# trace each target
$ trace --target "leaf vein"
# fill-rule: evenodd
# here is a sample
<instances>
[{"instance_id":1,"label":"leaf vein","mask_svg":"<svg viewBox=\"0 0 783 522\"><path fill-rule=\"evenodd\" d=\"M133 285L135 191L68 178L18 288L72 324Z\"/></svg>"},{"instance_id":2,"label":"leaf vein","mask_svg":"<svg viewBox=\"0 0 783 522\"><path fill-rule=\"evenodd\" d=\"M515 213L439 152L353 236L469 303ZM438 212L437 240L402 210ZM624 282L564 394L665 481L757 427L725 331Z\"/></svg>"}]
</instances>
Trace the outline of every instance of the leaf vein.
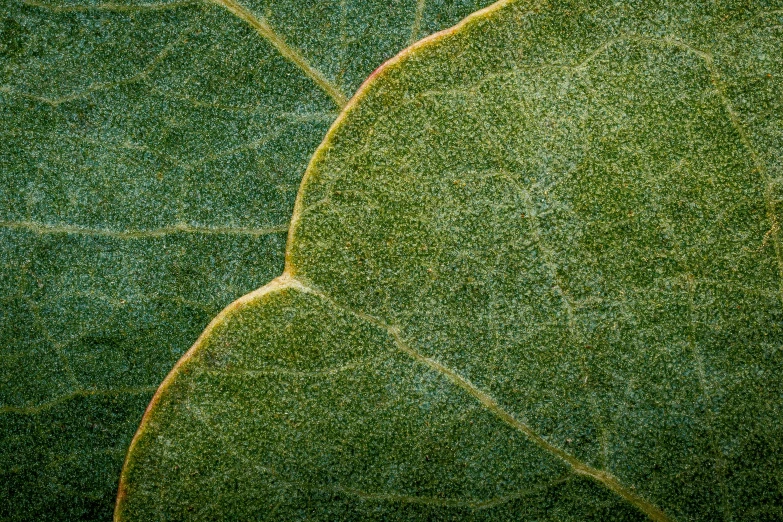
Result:
<instances>
[{"instance_id":1,"label":"leaf vein","mask_svg":"<svg viewBox=\"0 0 783 522\"><path fill-rule=\"evenodd\" d=\"M32 0L23 0L22 3L27 6L51 10L57 12L70 12L101 11L120 12L155 11L173 9L199 4L198 0L187 0L181 1L128 5L118 4L109 2L101 4L89 5L54 5Z\"/></svg>"},{"instance_id":2,"label":"leaf vein","mask_svg":"<svg viewBox=\"0 0 783 522\"><path fill-rule=\"evenodd\" d=\"M77 389L82 386L75 373L64 349L64 345L57 341L51 334L47 326L40 313L39 304L26 297L29 309L33 317L34 322L42 333L44 337L54 348L66 374L71 382L71 386Z\"/></svg>"},{"instance_id":3,"label":"leaf vein","mask_svg":"<svg viewBox=\"0 0 783 522\"><path fill-rule=\"evenodd\" d=\"M320 87L325 93L331 97L340 109L348 103L348 97L342 92L340 88L331 82L318 70L314 68L298 50L288 44L271 26L263 17L257 17L243 5L233 0L210 0L226 9L239 18L243 20L257 31L266 40L286 59L295 65Z\"/></svg>"},{"instance_id":4,"label":"leaf vein","mask_svg":"<svg viewBox=\"0 0 783 522\"><path fill-rule=\"evenodd\" d=\"M424 11L426 3L426 0L417 0L415 15L411 28L411 33L408 41L409 45L415 43L419 39L419 35L421 30L421 25Z\"/></svg>"},{"instance_id":5,"label":"leaf vein","mask_svg":"<svg viewBox=\"0 0 783 522\"><path fill-rule=\"evenodd\" d=\"M342 365L309 371L292 370L280 367L276 368L262 369L228 368L214 368L204 371L208 374L231 376L265 377L272 376L305 377L311 377L335 375L344 372L360 368L374 365L388 360L391 356L390 354L384 354L380 356L370 357L362 357Z\"/></svg>"},{"instance_id":6,"label":"leaf vein","mask_svg":"<svg viewBox=\"0 0 783 522\"><path fill-rule=\"evenodd\" d=\"M52 224L29 221L0 221L0 228L15 230L25 230L40 234L61 234L110 237L121 239L135 239L157 237L174 234L197 234L261 236L288 232L288 225L281 225L265 228L217 227L201 227L182 224L154 229L144 230L121 230L85 228L77 226Z\"/></svg>"},{"instance_id":7,"label":"leaf vein","mask_svg":"<svg viewBox=\"0 0 783 522\"><path fill-rule=\"evenodd\" d=\"M616 478L606 471L594 468L562 449L549 442L530 427L502 408L495 399L454 370L433 359L422 354L406 343L398 327L386 323L382 320L364 312L352 309L319 290L301 281L286 274L280 282L290 287L316 296L335 306L388 332L395 342L399 350L408 355L414 360L443 376L453 384L475 398L489 411L505 423L521 432L542 449L559 458L572 468L573 473L591 478L627 501L656 522L668 522L673 520L659 508L624 485Z\"/></svg>"},{"instance_id":8,"label":"leaf vein","mask_svg":"<svg viewBox=\"0 0 783 522\"><path fill-rule=\"evenodd\" d=\"M16 414L35 415L59 405L78 398L95 396L102 397L111 397L125 395L134 395L148 393L152 393L157 390L157 386L146 386L144 387L133 387L117 388L101 390L79 389L60 396L52 400L32 406L4 406L0 407L0 414L7 413Z\"/></svg>"},{"instance_id":9,"label":"leaf vein","mask_svg":"<svg viewBox=\"0 0 783 522\"><path fill-rule=\"evenodd\" d=\"M402 503L446 507L465 507L476 510L488 509L511 501L544 491L571 481L575 477L574 473L569 472L559 477L537 486L521 489L510 494L482 500L467 500L455 498L443 498L428 496L407 495L398 493L374 493L355 488L338 485L315 486L298 481L287 480L274 470L267 467L259 467L258 470L273 476L287 486L312 491L328 492L333 493L337 492L360 498L364 500Z\"/></svg>"},{"instance_id":10,"label":"leaf vein","mask_svg":"<svg viewBox=\"0 0 783 522\"><path fill-rule=\"evenodd\" d=\"M80 91L76 91L64 96L52 98L19 91L10 86L6 85L0 86L0 92L14 96L25 98L55 107L64 103L86 97L93 93L110 89L121 85L130 84L144 79L155 70L155 69L171 52L177 45L183 41L188 32L187 28L173 41L167 45L145 66L139 71L128 77L112 82L96 82L89 85L84 89Z\"/></svg>"},{"instance_id":11,"label":"leaf vein","mask_svg":"<svg viewBox=\"0 0 783 522\"><path fill-rule=\"evenodd\" d=\"M689 314L689 322L688 343L697 374L702 396L706 404L705 420L710 433L710 442L716 463L716 473L722 498L722 506L724 514L724 519L728 521L732 519L728 489L726 483L726 463L719 446L712 420L712 395L710 391L704 366L704 361L696 339L696 320L694 304L697 284L693 275L688 273L687 278Z\"/></svg>"}]
</instances>

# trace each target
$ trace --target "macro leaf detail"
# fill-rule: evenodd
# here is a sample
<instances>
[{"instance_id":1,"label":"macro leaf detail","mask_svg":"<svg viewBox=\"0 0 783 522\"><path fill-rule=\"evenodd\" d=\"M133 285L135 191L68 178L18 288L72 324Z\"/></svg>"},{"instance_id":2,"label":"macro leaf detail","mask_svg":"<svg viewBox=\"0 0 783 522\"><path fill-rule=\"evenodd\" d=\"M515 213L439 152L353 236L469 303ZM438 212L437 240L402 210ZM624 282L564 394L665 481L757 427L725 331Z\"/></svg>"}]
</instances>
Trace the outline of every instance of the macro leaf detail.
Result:
<instances>
[{"instance_id":1,"label":"macro leaf detail","mask_svg":"<svg viewBox=\"0 0 783 522\"><path fill-rule=\"evenodd\" d=\"M160 387L135 438L124 469L117 511L118 521L174 517L192 510L204 518L495 520L756 520L782 517L783 416L780 209L783 139L783 12L777 4L574 2L542 3L501 1L452 29L415 44L374 74L343 112L312 159L297 198L283 276L225 309Z\"/></svg>"},{"instance_id":2,"label":"macro leaf detail","mask_svg":"<svg viewBox=\"0 0 783 522\"><path fill-rule=\"evenodd\" d=\"M166 373L221 308L280 273L295 194L310 156L345 102L369 73L415 38L453 24L482 5L473 1L418 3L414 0L400 2L202 1L0 0L0 311L0 520L105 520L111 517L122 460L144 408Z\"/></svg>"}]
</instances>

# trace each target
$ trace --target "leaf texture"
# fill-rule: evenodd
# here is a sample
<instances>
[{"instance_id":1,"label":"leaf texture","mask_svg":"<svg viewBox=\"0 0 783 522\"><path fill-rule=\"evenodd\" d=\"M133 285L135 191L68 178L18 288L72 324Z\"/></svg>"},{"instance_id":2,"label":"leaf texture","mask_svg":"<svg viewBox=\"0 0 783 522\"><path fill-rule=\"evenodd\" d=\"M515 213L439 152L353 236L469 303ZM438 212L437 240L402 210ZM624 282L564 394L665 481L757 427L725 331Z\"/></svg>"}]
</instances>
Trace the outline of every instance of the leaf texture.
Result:
<instances>
[{"instance_id":1,"label":"leaf texture","mask_svg":"<svg viewBox=\"0 0 783 522\"><path fill-rule=\"evenodd\" d=\"M116 520L190 519L361 520L774 520L783 516L783 415L780 210L783 140L783 10L765 2L510 2L498 3L456 27L413 46L380 70L344 111L311 162L298 196L283 276L222 311L159 389L130 449L121 484Z\"/></svg>"},{"instance_id":2,"label":"leaf texture","mask_svg":"<svg viewBox=\"0 0 783 522\"><path fill-rule=\"evenodd\" d=\"M111 517L122 459L145 407L157 386L214 315L229 302L270 280L282 270L285 238L297 188L309 157L350 95L373 69L419 36L453 24L481 5L473 0L440 2L343 0L339 2L267 1L76 1L0 0L0 386L0 520L105 520Z\"/></svg>"}]
</instances>

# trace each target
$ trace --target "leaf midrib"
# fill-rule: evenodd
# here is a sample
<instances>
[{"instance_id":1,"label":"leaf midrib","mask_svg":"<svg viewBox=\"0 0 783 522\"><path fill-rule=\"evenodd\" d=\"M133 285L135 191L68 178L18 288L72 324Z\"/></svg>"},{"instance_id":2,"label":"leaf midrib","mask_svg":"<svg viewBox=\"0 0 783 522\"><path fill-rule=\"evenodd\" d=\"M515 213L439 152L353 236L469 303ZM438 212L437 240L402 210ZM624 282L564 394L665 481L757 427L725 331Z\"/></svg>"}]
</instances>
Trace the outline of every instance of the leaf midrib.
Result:
<instances>
[{"instance_id":1,"label":"leaf midrib","mask_svg":"<svg viewBox=\"0 0 783 522\"><path fill-rule=\"evenodd\" d=\"M354 309L338 301L326 293L286 273L285 273L270 284L244 298L257 296L264 293L266 288L277 290L287 288L313 295L348 313L385 331L393 338L398 349L416 361L425 365L448 380L454 385L471 395L487 410L508 425L521 432L539 447L563 461L572 468L573 473L591 478L628 502L656 522L673 522L673 520L658 507L632 490L607 471L595 468L548 441L526 424L516 418L502 407L493 397L451 368L417 351L404 340L398 327L362 311Z\"/></svg>"}]
</instances>

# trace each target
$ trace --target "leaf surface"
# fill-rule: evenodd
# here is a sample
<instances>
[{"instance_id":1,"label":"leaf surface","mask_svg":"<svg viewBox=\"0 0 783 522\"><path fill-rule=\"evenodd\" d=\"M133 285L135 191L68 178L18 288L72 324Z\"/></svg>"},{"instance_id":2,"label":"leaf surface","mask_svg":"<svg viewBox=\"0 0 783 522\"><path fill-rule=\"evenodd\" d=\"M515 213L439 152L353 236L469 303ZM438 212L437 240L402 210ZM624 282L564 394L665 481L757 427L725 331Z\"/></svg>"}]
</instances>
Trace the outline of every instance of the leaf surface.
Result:
<instances>
[{"instance_id":1,"label":"leaf surface","mask_svg":"<svg viewBox=\"0 0 783 522\"><path fill-rule=\"evenodd\" d=\"M350 103L312 160L298 197L283 276L222 311L157 392L128 455L120 490L117 520L177 519L374 520L769 520L782 517L783 415L780 207L783 141L783 13L779 6L693 2L559 2L548 5L513 0L500 2L451 30L411 47L382 69Z\"/></svg>"},{"instance_id":2,"label":"leaf surface","mask_svg":"<svg viewBox=\"0 0 783 522\"><path fill-rule=\"evenodd\" d=\"M455 23L478 7L473 0L437 2L355 0L336 2L270 1L76 1L0 0L0 381L0 520L107 519L111 516L122 459L144 409L157 386L214 315L229 302L267 282L282 270L285 240L296 191L307 161L345 101L375 67L420 36Z\"/></svg>"}]
</instances>

